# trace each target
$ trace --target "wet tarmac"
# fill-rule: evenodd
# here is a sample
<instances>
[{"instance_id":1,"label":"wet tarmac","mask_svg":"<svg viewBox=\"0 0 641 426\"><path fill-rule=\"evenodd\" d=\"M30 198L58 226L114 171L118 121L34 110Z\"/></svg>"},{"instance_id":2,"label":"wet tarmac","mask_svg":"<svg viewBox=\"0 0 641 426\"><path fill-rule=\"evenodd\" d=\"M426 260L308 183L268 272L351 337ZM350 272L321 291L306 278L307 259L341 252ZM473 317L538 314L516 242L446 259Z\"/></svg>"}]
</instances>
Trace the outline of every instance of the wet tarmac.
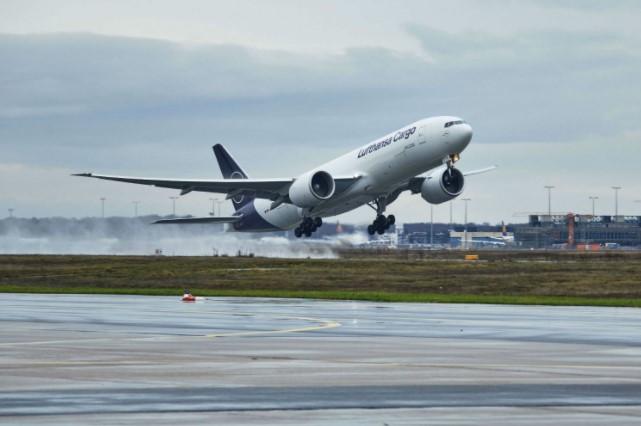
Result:
<instances>
[{"instance_id":1,"label":"wet tarmac","mask_svg":"<svg viewBox=\"0 0 641 426\"><path fill-rule=\"evenodd\" d=\"M641 309L437 304L388 304L280 299L215 298L196 303L182 303L176 297L42 295L3 294L0 300L0 423L13 424L302 424L569 424L641 424Z\"/></svg>"}]
</instances>

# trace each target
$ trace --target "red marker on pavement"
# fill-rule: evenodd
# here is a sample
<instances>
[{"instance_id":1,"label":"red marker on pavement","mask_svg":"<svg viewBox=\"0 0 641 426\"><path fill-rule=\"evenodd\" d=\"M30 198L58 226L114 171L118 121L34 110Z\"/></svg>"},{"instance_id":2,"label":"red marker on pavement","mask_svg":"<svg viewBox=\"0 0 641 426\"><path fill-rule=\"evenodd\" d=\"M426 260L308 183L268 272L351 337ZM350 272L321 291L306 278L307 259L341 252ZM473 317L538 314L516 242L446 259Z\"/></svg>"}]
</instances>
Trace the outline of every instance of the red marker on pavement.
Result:
<instances>
[{"instance_id":1,"label":"red marker on pavement","mask_svg":"<svg viewBox=\"0 0 641 426\"><path fill-rule=\"evenodd\" d=\"M196 301L196 297L194 296L186 289L184 292L184 294L181 300L184 302L194 302Z\"/></svg>"}]
</instances>

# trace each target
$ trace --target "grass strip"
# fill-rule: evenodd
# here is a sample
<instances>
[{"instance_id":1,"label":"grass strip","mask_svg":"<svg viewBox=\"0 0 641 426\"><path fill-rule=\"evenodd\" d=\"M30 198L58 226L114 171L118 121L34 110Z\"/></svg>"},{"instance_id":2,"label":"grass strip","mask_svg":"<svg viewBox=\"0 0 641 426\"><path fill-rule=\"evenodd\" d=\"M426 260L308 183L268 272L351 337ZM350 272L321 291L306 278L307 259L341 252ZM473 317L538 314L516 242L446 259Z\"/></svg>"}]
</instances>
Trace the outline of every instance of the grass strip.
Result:
<instances>
[{"instance_id":1,"label":"grass strip","mask_svg":"<svg viewBox=\"0 0 641 426\"><path fill-rule=\"evenodd\" d=\"M191 288L194 295L208 297L255 297L278 298L295 298L337 300L354 300L380 302L439 303L498 304L527 305L571 306L637 307L641 307L641 298L598 298L575 296L499 295L447 294L419 294L413 293L353 291L304 291L282 290L216 290ZM99 288L86 286L76 287L49 287L45 286L27 287L26 286L8 285L0 285L0 292L5 293L79 294L136 295L165 296L181 296L172 290L164 288Z\"/></svg>"}]
</instances>

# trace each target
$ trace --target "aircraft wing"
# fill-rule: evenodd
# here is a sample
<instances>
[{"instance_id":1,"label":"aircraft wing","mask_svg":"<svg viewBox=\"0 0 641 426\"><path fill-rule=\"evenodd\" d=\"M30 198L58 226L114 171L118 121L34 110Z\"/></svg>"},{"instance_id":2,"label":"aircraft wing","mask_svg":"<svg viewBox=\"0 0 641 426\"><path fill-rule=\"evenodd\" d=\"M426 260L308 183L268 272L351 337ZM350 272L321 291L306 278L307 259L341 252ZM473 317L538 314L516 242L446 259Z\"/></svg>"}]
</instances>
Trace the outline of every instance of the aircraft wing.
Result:
<instances>
[{"instance_id":1,"label":"aircraft wing","mask_svg":"<svg viewBox=\"0 0 641 426\"><path fill-rule=\"evenodd\" d=\"M148 178L106 175L90 173L79 173L72 176L89 177L99 179L139 184L181 190L180 195L184 195L192 191L201 192L226 193L228 199L238 195L248 194L258 198L288 202L288 191L295 178L259 179L178 179ZM362 176L338 177L334 178L336 186L336 193L342 192Z\"/></svg>"},{"instance_id":2,"label":"aircraft wing","mask_svg":"<svg viewBox=\"0 0 641 426\"><path fill-rule=\"evenodd\" d=\"M210 216L208 217L193 217L185 218L165 219L158 220L152 223L154 224L196 224L219 223L233 223L239 221L243 216Z\"/></svg>"},{"instance_id":3,"label":"aircraft wing","mask_svg":"<svg viewBox=\"0 0 641 426\"><path fill-rule=\"evenodd\" d=\"M465 176L468 176L485 173L496 169L499 166L493 165L482 169L479 169L471 171L463 172L464 177Z\"/></svg>"},{"instance_id":4,"label":"aircraft wing","mask_svg":"<svg viewBox=\"0 0 641 426\"><path fill-rule=\"evenodd\" d=\"M90 177L99 179L131 183L154 186L164 188L177 189L181 191L181 196L193 191L203 192L222 193L228 194L232 197L244 193L252 193L255 197L269 199L273 200L287 195L290 186L294 180L293 178L274 179L213 179L209 180L201 179L176 179L146 178L106 175L102 175L90 173L79 173L72 176Z\"/></svg>"},{"instance_id":5,"label":"aircraft wing","mask_svg":"<svg viewBox=\"0 0 641 426\"><path fill-rule=\"evenodd\" d=\"M413 193L417 193L421 191L421 187L424 181L430 177L428 176L419 176L411 178L406 184L399 187L396 191L399 193L406 190L409 190ZM494 165L485 168L464 172L463 173L464 176L470 176L485 173L496 169L498 166ZM398 194L396 194L392 201L395 200Z\"/></svg>"}]
</instances>

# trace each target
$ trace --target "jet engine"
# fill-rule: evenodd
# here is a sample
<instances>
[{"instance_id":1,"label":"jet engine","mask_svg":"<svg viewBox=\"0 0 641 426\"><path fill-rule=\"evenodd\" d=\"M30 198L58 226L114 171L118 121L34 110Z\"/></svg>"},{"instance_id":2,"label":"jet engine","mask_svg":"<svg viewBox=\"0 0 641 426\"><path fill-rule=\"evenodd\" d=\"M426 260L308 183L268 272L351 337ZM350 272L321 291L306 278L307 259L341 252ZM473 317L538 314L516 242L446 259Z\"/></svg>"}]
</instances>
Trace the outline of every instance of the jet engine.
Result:
<instances>
[{"instance_id":1,"label":"jet engine","mask_svg":"<svg viewBox=\"0 0 641 426\"><path fill-rule=\"evenodd\" d=\"M333 177L328 173L324 171L316 171L304 174L296 179L289 188L289 197L292 203L299 207L307 208L316 206L325 200L331 198L335 190L335 183Z\"/></svg>"},{"instance_id":2,"label":"jet engine","mask_svg":"<svg viewBox=\"0 0 641 426\"><path fill-rule=\"evenodd\" d=\"M455 168L449 168L445 167L435 171L426 178L421 185L421 197L431 204L439 204L451 200L461 194L464 188L464 177L462 172Z\"/></svg>"}]
</instances>

